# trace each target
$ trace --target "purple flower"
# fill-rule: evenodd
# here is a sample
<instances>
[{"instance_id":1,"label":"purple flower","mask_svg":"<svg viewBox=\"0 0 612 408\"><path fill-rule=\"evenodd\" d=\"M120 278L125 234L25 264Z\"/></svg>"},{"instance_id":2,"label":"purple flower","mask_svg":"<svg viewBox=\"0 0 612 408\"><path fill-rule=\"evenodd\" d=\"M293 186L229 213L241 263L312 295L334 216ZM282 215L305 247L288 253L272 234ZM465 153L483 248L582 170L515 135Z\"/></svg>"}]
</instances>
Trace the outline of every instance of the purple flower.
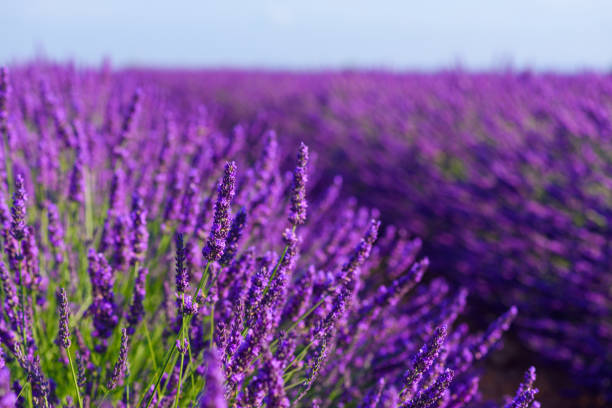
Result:
<instances>
[{"instance_id":1,"label":"purple flower","mask_svg":"<svg viewBox=\"0 0 612 408\"><path fill-rule=\"evenodd\" d=\"M225 248L225 241L229 232L230 222L230 205L235 192L236 176L236 166L235 162L227 162L225 168L223 180L219 186L217 200L215 207L215 212L213 224L207 243L202 252L205 259L210 262L219 260Z\"/></svg>"},{"instance_id":2,"label":"purple flower","mask_svg":"<svg viewBox=\"0 0 612 408\"><path fill-rule=\"evenodd\" d=\"M47 202L48 228L48 234L50 243L57 263L61 263L63 260L65 248L64 237L64 231L57 208L51 201Z\"/></svg>"},{"instance_id":3,"label":"purple flower","mask_svg":"<svg viewBox=\"0 0 612 408\"><path fill-rule=\"evenodd\" d=\"M9 82L8 78L9 76L7 67L2 66L4 67L0 67L0 137L4 138L8 130L8 100L10 88L9 87Z\"/></svg>"},{"instance_id":4,"label":"purple flower","mask_svg":"<svg viewBox=\"0 0 612 408\"><path fill-rule=\"evenodd\" d=\"M88 257L89 264L88 271L92 287L92 292L93 300L87 312L93 317L93 322L94 330L91 334L103 341L97 348L97 351L102 352L106 349L106 341L112 334L119 321L118 307L115 303L113 290L114 282L114 273L103 254L96 254L91 248Z\"/></svg>"},{"instance_id":5,"label":"purple flower","mask_svg":"<svg viewBox=\"0 0 612 408\"><path fill-rule=\"evenodd\" d=\"M376 384L366 395L363 400L357 408L376 408L381 397L381 395L385 385L385 381L384 378L380 378Z\"/></svg>"},{"instance_id":6,"label":"purple flower","mask_svg":"<svg viewBox=\"0 0 612 408\"><path fill-rule=\"evenodd\" d=\"M26 231L26 203L28 198L25 190L24 181L22 175L18 174L15 180L15 190L13 194L13 204L11 208L11 214L12 218L11 225L11 234L18 242L24 239Z\"/></svg>"},{"instance_id":7,"label":"purple flower","mask_svg":"<svg viewBox=\"0 0 612 408\"><path fill-rule=\"evenodd\" d=\"M448 389L453 379L454 375L453 371L450 369L446 369L437 379L433 385L425 390L421 391L418 395L406 404L401 405L401 408L432 408L437 406L444 396L444 394Z\"/></svg>"},{"instance_id":8,"label":"purple flower","mask_svg":"<svg viewBox=\"0 0 612 408\"><path fill-rule=\"evenodd\" d=\"M132 250L132 263L139 262L143 263L147 249L149 234L147 228L147 212L144 207L144 203L140 195L134 194L132 202L131 220L132 224L132 240L131 244Z\"/></svg>"},{"instance_id":9,"label":"purple flower","mask_svg":"<svg viewBox=\"0 0 612 408\"><path fill-rule=\"evenodd\" d=\"M57 344L65 349L69 348L71 344L70 336L68 302L67 297L64 288L58 288L56 292L57 305L59 318L59 329L56 341L56 345Z\"/></svg>"},{"instance_id":10,"label":"purple flower","mask_svg":"<svg viewBox=\"0 0 612 408\"><path fill-rule=\"evenodd\" d=\"M83 169L83 154L81 144L81 142L77 144L78 147L71 174L69 187L68 194L69 199L74 202L82 205L84 203L85 187L85 177Z\"/></svg>"},{"instance_id":11,"label":"purple flower","mask_svg":"<svg viewBox=\"0 0 612 408\"><path fill-rule=\"evenodd\" d=\"M119 214L124 208L124 193L125 175L121 167L114 170L113 176L111 182L109 200L109 207L108 214L114 216Z\"/></svg>"},{"instance_id":12,"label":"purple flower","mask_svg":"<svg viewBox=\"0 0 612 408\"><path fill-rule=\"evenodd\" d=\"M267 378L268 386L268 394L265 400L268 407L289 408L290 404L289 400L285 392L283 376L283 369L282 362L270 356L270 358L264 366L262 370Z\"/></svg>"},{"instance_id":13,"label":"purple flower","mask_svg":"<svg viewBox=\"0 0 612 408\"><path fill-rule=\"evenodd\" d=\"M118 386L123 380L127 368L128 342L128 335L127 331L124 327L121 332L122 332L120 349L118 358L114 366L113 371L107 383L107 389L112 390Z\"/></svg>"},{"instance_id":14,"label":"purple flower","mask_svg":"<svg viewBox=\"0 0 612 408\"><path fill-rule=\"evenodd\" d=\"M125 271L132 257L132 248L129 235L130 223L126 216L120 215L115 221L113 232L114 249L113 266L120 271Z\"/></svg>"},{"instance_id":15,"label":"purple flower","mask_svg":"<svg viewBox=\"0 0 612 408\"><path fill-rule=\"evenodd\" d=\"M49 383L42 371L40 364L40 359L38 355L35 355L28 364L28 375L31 386L34 405L42 407L47 405L49 393Z\"/></svg>"},{"instance_id":16,"label":"purple flower","mask_svg":"<svg viewBox=\"0 0 612 408\"><path fill-rule=\"evenodd\" d=\"M515 396L512 401L506 404L504 408L529 408L535 406L531 404L537 404L537 402L534 402L535 396L538 392L538 389L533 387L536 378L535 369L534 367L530 367L525 374L524 381L520 385Z\"/></svg>"},{"instance_id":17,"label":"purple flower","mask_svg":"<svg viewBox=\"0 0 612 408\"><path fill-rule=\"evenodd\" d=\"M221 368L221 362L217 350L213 348L206 351L204 355L204 365L206 365L206 372L204 377L205 381L205 385L202 396L200 397L199 404L200 408L227 408L227 402L224 395L224 377Z\"/></svg>"},{"instance_id":18,"label":"purple flower","mask_svg":"<svg viewBox=\"0 0 612 408\"><path fill-rule=\"evenodd\" d=\"M12 329L16 331L19 324L18 308L19 300L13 281L10 276L4 263L0 261L0 281L4 295L4 310L7 316Z\"/></svg>"},{"instance_id":19,"label":"purple flower","mask_svg":"<svg viewBox=\"0 0 612 408\"><path fill-rule=\"evenodd\" d=\"M306 194L306 183L308 179L307 174L308 152L308 147L303 143L301 143L299 149L297 159L297 165L294 171L293 178L293 183L291 195L291 211L289 217L289 221L294 225L300 225L305 223L307 207Z\"/></svg>"},{"instance_id":20,"label":"purple flower","mask_svg":"<svg viewBox=\"0 0 612 408\"><path fill-rule=\"evenodd\" d=\"M17 397L11 388L10 371L4 364L0 364L0 408L12 408L16 406L17 402ZM0 361L2 358L0 355Z\"/></svg>"},{"instance_id":21,"label":"purple flower","mask_svg":"<svg viewBox=\"0 0 612 408\"><path fill-rule=\"evenodd\" d=\"M474 356L477 360L482 359L488 352L500 339L503 333L509 329L510 325L515 318L518 312L517 307L512 306L508 311L491 324L483 335L475 341L472 349Z\"/></svg>"},{"instance_id":22,"label":"purple flower","mask_svg":"<svg viewBox=\"0 0 612 408\"><path fill-rule=\"evenodd\" d=\"M243 233L247 219L246 209L243 206L235 216L232 222L231 227L226 239L225 248L222 256L219 262L222 266L228 266L235 256L238 248L238 243Z\"/></svg>"},{"instance_id":23,"label":"purple flower","mask_svg":"<svg viewBox=\"0 0 612 408\"><path fill-rule=\"evenodd\" d=\"M418 383L423 376L432 365L434 361L438 356L444 344L447 334L447 330L445 326L441 326L436 329L432 337L428 343L420 348L416 354L412 356L411 367L404 375L404 387L399 398L406 401L414 392Z\"/></svg>"},{"instance_id":24,"label":"purple flower","mask_svg":"<svg viewBox=\"0 0 612 408\"><path fill-rule=\"evenodd\" d=\"M189 278L187 272L185 263L186 259L186 255L185 248L183 240L183 234L179 233L176 236L176 253L175 260L176 264L175 273L176 289L179 294L186 292L189 284Z\"/></svg>"},{"instance_id":25,"label":"purple flower","mask_svg":"<svg viewBox=\"0 0 612 408\"><path fill-rule=\"evenodd\" d=\"M127 318L126 319L128 323L127 333L130 335L134 334L138 325L143 318L145 313L143 303L146 293L146 278L148 274L148 269L140 267L135 281L133 295Z\"/></svg>"}]
</instances>

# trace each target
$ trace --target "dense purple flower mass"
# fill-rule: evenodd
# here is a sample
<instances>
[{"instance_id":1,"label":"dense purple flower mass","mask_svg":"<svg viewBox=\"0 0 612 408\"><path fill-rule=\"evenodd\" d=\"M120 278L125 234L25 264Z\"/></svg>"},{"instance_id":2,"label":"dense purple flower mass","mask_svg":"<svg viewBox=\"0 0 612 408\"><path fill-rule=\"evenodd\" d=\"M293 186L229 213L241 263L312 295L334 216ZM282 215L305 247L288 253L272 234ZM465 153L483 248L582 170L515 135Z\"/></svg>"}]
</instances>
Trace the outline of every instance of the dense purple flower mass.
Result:
<instances>
[{"instance_id":1,"label":"dense purple flower mass","mask_svg":"<svg viewBox=\"0 0 612 408\"><path fill-rule=\"evenodd\" d=\"M0 297L0 406L55 407L213 407L217 408L356 407L420 408L537 407L534 369L515 392L519 378L504 378L509 395L494 395L480 388L487 370L481 362L498 350L513 321L520 318L525 302L522 298L495 313L472 318L467 308L482 301L480 287L460 278L447 281L431 270L444 255L419 256L423 242L408 233L405 222L418 222L421 212L406 213L399 227L383 221L387 215L342 192L350 177L329 176L329 144L287 142L308 128L294 127L301 115L280 124L278 134L269 127L278 111L268 109L274 100L262 104L260 115L229 120L213 101L205 108L191 89L194 74L78 68L41 62L0 72L0 123L3 134L0 168ZM322 92L308 102L313 110L308 120L312 130L326 122L319 105L329 114L343 108ZM394 201L411 204L412 195L395 195ZM355 131L356 144L375 142ZM383 188L389 175L376 169ZM331 159L348 164L347 157L340 154ZM346 156L354 148L346 142Z\"/></svg>"},{"instance_id":2,"label":"dense purple flower mass","mask_svg":"<svg viewBox=\"0 0 612 408\"><path fill-rule=\"evenodd\" d=\"M224 71L193 73L181 78L171 73L142 74L147 78L156 78L169 89L199 103L202 99L214 107L223 130L228 131L238 120L250 129L274 128L280 136L280 148L289 148L303 140L317 152L317 173L311 174L315 182L342 174L344 195L355 195L360 202L381 209L382 220L421 237L435 273L440 273L456 284L468 287L482 307L470 306L470 317L475 320L489 313L501 314L515 304L520 311L515 323L520 345L536 353L556 372L564 372L577 387L581 382L596 399L612 400L612 310L610 260L612 201L609 194L610 186L612 117L610 112L612 81L608 74L585 73L569 75L527 72L469 73L460 70L435 73L337 72L308 74ZM222 93L223 100L213 97Z\"/></svg>"}]
</instances>

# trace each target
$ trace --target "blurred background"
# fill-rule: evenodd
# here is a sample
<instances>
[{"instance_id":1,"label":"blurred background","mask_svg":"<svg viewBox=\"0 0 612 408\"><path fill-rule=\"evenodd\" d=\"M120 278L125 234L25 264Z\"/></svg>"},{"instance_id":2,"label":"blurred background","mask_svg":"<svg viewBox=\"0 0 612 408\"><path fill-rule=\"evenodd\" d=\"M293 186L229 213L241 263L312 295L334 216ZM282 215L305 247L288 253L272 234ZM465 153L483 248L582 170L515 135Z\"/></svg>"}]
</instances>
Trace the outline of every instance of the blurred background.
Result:
<instances>
[{"instance_id":1,"label":"blurred background","mask_svg":"<svg viewBox=\"0 0 612 408\"><path fill-rule=\"evenodd\" d=\"M0 18L0 64L20 64L37 58L97 67L103 62L183 96L193 106L203 102L229 133L238 121L250 129L266 126L276 128L290 146L302 138L313 145L322 169L345 176L345 191L382 210L386 221L397 223L424 239L424 253L432 258L432 269L459 285L470 286L471 325L490 320L512 304L519 304L518 329L509 332L504 350L492 356L482 388L487 397L513 392L528 364L537 364L540 399L548 407L603 406L612 399L612 297L607 255L612 246L612 179L611 110L612 104L612 2L600 0L430 1L222 1L135 1L4 1ZM150 68L177 68L180 75L172 76ZM318 74L292 76L293 71Z\"/></svg>"},{"instance_id":2,"label":"blurred background","mask_svg":"<svg viewBox=\"0 0 612 408\"><path fill-rule=\"evenodd\" d=\"M0 19L0 64L22 60L42 55L55 59L71 59L80 63L97 64L107 56L115 66L143 65L152 66L319 69L326 68L373 68L429 70L459 66L475 70L509 67L562 71L574 71L583 69L608 70L612 62L612 3L604 0L537 0L493 1L479 0L418 2L414 1L314 0L309 2L272 0L254 2L232 0L220 2L191 0L167 1L132 1L110 0L99 2L71 0L42 0L12 1L4 0Z\"/></svg>"}]
</instances>

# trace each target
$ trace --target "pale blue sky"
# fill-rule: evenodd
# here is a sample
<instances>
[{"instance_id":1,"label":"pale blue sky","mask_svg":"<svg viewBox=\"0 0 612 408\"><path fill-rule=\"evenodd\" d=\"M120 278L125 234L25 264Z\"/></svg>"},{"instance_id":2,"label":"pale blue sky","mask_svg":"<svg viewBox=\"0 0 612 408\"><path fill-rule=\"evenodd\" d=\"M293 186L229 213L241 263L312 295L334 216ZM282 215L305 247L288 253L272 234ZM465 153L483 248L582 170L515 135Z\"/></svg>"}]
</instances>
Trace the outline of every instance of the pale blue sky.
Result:
<instances>
[{"instance_id":1,"label":"pale blue sky","mask_svg":"<svg viewBox=\"0 0 612 408\"><path fill-rule=\"evenodd\" d=\"M434 0L418 2L403 0L305 0L264 0L256 1L220 0L216 2L203 0L148 1L114 0L0 0L0 64L31 57L43 50L46 56L56 59L74 59L80 63L97 64L107 55L115 65L212 66L294 68L384 67L398 69L438 69L460 65L474 70L508 66L561 70L593 69L606 70L612 69L612 0Z\"/></svg>"}]
</instances>

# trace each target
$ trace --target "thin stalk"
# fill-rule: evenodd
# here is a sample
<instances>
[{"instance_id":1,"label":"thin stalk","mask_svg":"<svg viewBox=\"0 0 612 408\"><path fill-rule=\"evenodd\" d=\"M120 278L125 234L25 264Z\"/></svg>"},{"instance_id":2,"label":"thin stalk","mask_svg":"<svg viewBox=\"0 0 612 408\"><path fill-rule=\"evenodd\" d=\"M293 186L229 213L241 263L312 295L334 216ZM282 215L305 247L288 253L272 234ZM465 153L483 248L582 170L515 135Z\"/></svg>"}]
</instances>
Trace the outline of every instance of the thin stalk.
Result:
<instances>
[{"instance_id":1,"label":"thin stalk","mask_svg":"<svg viewBox=\"0 0 612 408\"><path fill-rule=\"evenodd\" d=\"M285 391L289 390L298 386L302 384L307 381L307 379L303 379L303 380L297 382L286 387L285 386Z\"/></svg>"},{"instance_id":2,"label":"thin stalk","mask_svg":"<svg viewBox=\"0 0 612 408\"><path fill-rule=\"evenodd\" d=\"M154 369L157 371L158 367L156 359L150 334L146 321L143 321L143 325L145 329L145 334L147 341L152 360L153 360Z\"/></svg>"},{"instance_id":3,"label":"thin stalk","mask_svg":"<svg viewBox=\"0 0 612 408\"><path fill-rule=\"evenodd\" d=\"M156 392L159 387L163 374L165 371L170 360L174 353L176 346L175 342L169 351L165 362L156 380L154 380L155 386L150 398L149 399L146 408L149 407ZM138 406L141 406L145 395L148 390L153 383L152 381L144 391L145 393L139 402Z\"/></svg>"},{"instance_id":4,"label":"thin stalk","mask_svg":"<svg viewBox=\"0 0 612 408\"><path fill-rule=\"evenodd\" d=\"M26 388L29 388L30 384L31 383L27 382L26 383L22 388L18 395L16 397L17 401L19 399L24 392L25 390L26 392Z\"/></svg>"},{"instance_id":5,"label":"thin stalk","mask_svg":"<svg viewBox=\"0 0 612 408\"><path fill-rule=\"evenodd\" d=\"M281 256L276 264L274 269L270 277L262 294L262 299L266 295L269 290L271 283L275 277L281 264L285 257L288 250L289 245L285 245L283 252ZM296 228L295 224L292 228L292 233L295 233Z\"/></svg>"},{"instance_id":6,"label":"thin stalk","mask_svg":"<svg viewBox=\"0 0 612 408\"><path fill-rule=\"evenodd\" d=\"M70 345L66 350L68 357L70 365L73 381L76 394L79 407L79 408L83 408L82 402L78 385L77 378L72 359L70 349Z\"/></svg>"},{"instance_id":7,"label":"thin stalk","mask_svg":"<svg viewBox=\"0 0 612 408\"><path fill-rule=\"evenodd\" d=\"M106 390L100 402L97 407L98 408L100 408L110 392L110 390Z\"/></svg>"},{"instance_id":8,"label":"thin stalk","mask_svg":"<svg viewBox=\"0 0 612 408\"><path fill-rule=\"evenodd\" d=\"M177 393L175 397L175 402L174 407L177 408L179 403L181 390L183 374L184 357L184 353L181 352L181 359L179 375L179 379Z\"/></svg>"},{"instance_id":9,"label":"thin stalk","mask_svg":"<svg viewBox=\"0 0 612 408\"><path fill-rule=\"evenodd\" d=\"M183 371L184 359L184 352L181 352L181 360L179 374L179 379L177 393L175 399L174 407L177 408L180 397L181 388L182 382ZM185 326L184 321L185 323L184 300L184 293L182 293L181 298L182 319L180 336L181 346L182 347L184 346L185 332Z\"/></svg>"},{"instance_id":10,"label":"thin stalk","mask_svg":"<svg viewBox=\"0 0 612 408\"><path fill-rule=\"evenodd\" d=\"M27 353L27 343L25 315L26 311L24 288L24 284L22 274L21 259L18 263L18 271L20 291L21 314L22 326L22 333L24 349L24 352Z\"/></svg>"},{"instance_id":11,"label":"thin stalk","mask_svg":"<svg viewBox=\"0 0 612 408\"><path fill-rule=\"evenodd\" d=\"M126 401L126 408L129 408L130 406L130 401L129 403L130 398L129 393L129 382L130 374L129 365L128 363L127 369L125 385Z\"/></svg>"},{"instance_id":12,"label":"thin stalk","mask_svg":"<svg viewBox=\"0 0 612 408\"><path fill-rule=\"evenodd\" d=\"M92 189L90 183L91 185L91 176L87 170L88 169L84 169L85 173L85 213L86 235L86 241L93 239L93 227L92 204L92 197L91 193Z\"/></svg>"},{"instance_id":13,"label":"thin stalk","mask_svg":"<svg viewBox=\"0 0 612 408\"><path fill-rule=\"evenodd\" d=\"M173 356L176 349L176 341L180 337L180 333L176 340L173 343L162 369L155 381L155 387L147 404L146 408L150 406L154 395L158 388L162 377L170 360ZM193 302L198 297L199 293L206 282L207 282L209 273L208 273L211 262L212 261L208 261L204 271L197 288L193 297ZM191 315L187 320L187 327L189 327L192 317ZM145 396L147 391L153 383L151 383L145 390ZM142 398L138 405L139 407L142 402ZM184 327L184 319L182 325Z\"/></svg>"},{"instance_id":14,"label":"thin stalk","mask_svg":"<svg viewBox=\"0 0 612 408\"><path fill-rule=\"evenodd\" d=\"M209 276L209 269L211 262L212 261L208 261L205 267L205 269L200 280L197 288L193 297L193 301L195 302L202 288L208 280Z\"/></svg>"},{"instance_id":15,"label":"thin stalk","mask_svg":"<svg viewBox=\"0 0 612 408\"><path fill-rule=\"evenodd\" d=\"M287 331L287 332L291 332L299 323L307 317L313 312L325 301L326 297L323 297L322 299L317 302L314 306L301 316L300 317L297 321L292 324Z\"/></svg>"},{"instance_id":16,"label":"thin stalk","mask_svg":"<svg viewBox=\"0 0 612 408\"><path fill-rule=\"evenodd\" d=\"M128 278L126 283L124 284L122 292L124 295L124 299L129 303L130 296L133 291L133 287L135 286L135 282L138 271L139 266L139 262L135 261L130 273L128 274Z\"/></svg>"},{"instance_id":17,"label":"thin stalk","mask_svg":"<svg viewBox=\"0 0 612 408\"><path fill-rule=\"evenodd\" d=\"M294 359L289 363L285 369L285 371L292 367L294 363L301 361L304 357L308 350L312 345L314 342L315 341L311 341L298 355L299 356L294 357Z\"/></svg>"},{"instance_id":18,"label":"thin stalk","mask_svg":"<svg viewBox=\"0 0 612 408\"><path fill-rule=\"evenodd\" d=\"M13 192L13 182L12 165L11 158L9 154L9 150L8 139L6 132L3 132L3 142L4 152L5 166L8 188L8 192L10 196Z\"/></svg>"},{"instance_id":19,"label":"thin stalk","mask_svg":"<svg viewBox=\"0 0 612 408\"><path fill-rule=\"evenodd\" d=\"M214 303L211 307L210 327L210 348L214 347L213 346L214 326L214 314L215 310Z\"/></svg>"}]
</instances>

